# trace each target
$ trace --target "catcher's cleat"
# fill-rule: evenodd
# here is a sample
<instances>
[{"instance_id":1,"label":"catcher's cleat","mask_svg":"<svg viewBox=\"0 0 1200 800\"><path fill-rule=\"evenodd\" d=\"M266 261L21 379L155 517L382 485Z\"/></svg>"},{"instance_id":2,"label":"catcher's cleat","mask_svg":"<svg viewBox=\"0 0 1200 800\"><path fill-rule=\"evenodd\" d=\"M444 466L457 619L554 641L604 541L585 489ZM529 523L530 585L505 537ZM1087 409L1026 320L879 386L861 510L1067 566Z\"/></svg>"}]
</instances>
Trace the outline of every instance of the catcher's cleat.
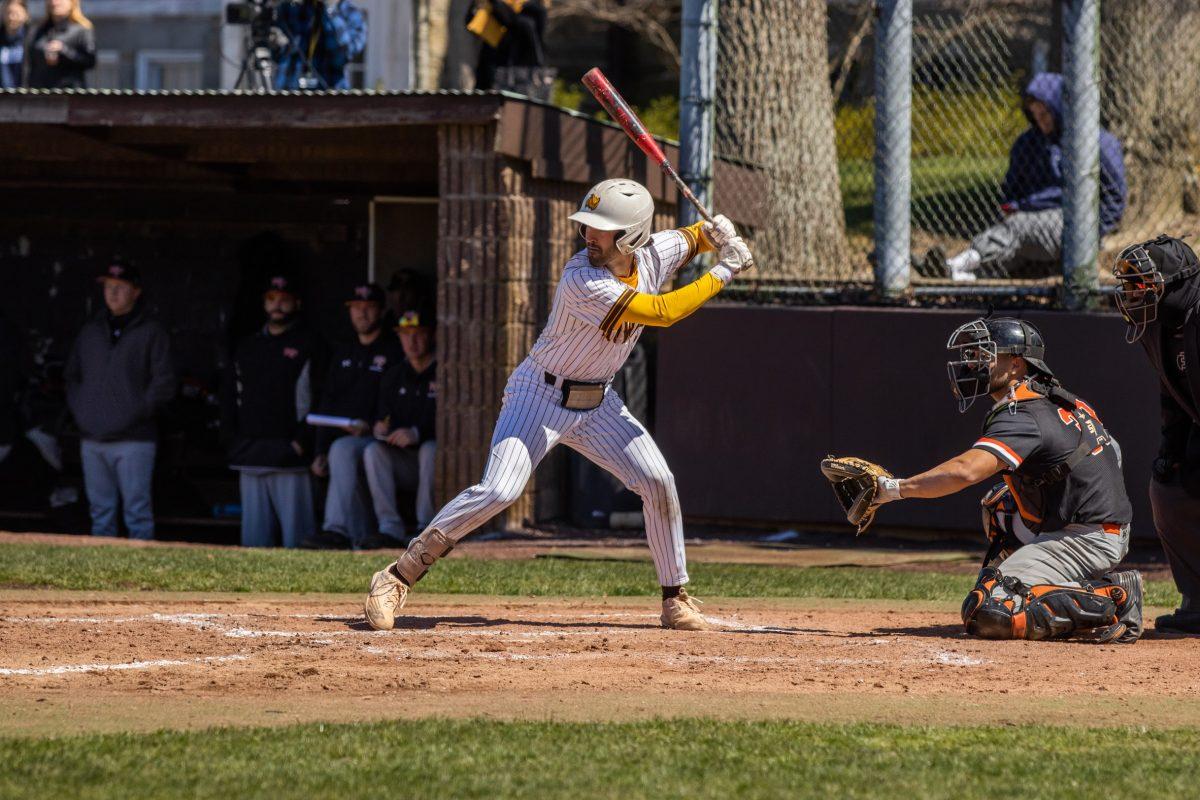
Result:
<instances>
[{"instance_id":1,"label":"catcher's cleat","mask_svg":"<svg viewBox=\"0 0 1200 800\"><path fill-rule=\"evenodd\" d=\"M396 613L404 606L409 589L393 571L394 564L374 574L370 586L368 597L365 603L364 610L368 624L375 630L389 630L393 628Z\"/></svg>"},{"instance_id":2,"label":"catcher's cleat","mask_svg":"<svg viewBox=\"0 0 1200 800\"><path fill-rule=\"evenodd\" d=\"M710 630L713 626L704 618L697 605L700 601L688 595L685 590L680 590L679 594L675 597L663 600L661 623L664 628L695 631L702 630Z\"/></svg>"},{"instance_id":3,"label":"catcher's cleat","mask_svg":"<svg viewBox=\"0 0 1200 800\"><path fill-rule=\"evenodd\" d=\"M1076 631L1070 638L1076 641L1095 644L1124 643L1130 643L1136 641L1136 637L1128 640L1129 630L1124 622L1118 622L1111 625L1095 628Z\"/></svg>"}]
</instances>

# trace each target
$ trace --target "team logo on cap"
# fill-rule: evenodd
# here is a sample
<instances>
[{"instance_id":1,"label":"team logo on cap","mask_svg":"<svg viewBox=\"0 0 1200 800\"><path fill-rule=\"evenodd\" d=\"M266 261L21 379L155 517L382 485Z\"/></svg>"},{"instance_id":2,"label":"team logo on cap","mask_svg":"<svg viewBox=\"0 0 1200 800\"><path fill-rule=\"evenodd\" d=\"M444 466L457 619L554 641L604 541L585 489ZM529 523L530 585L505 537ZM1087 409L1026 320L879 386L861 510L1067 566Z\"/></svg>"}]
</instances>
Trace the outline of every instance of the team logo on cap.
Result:
<instances>
[{"instance_id":1,"label":"team logo on cap","mask_svg":"<svg viewBox=\"0 0 1200 800\"><path fill-rule=\"evenodd\" d=\"M407 311L400 317L398 325L400 327L419 327L421 324L419 313L415 311Z\"/></svg>"},{"instance_id":2,"label":"team logo on cap","mask_svg":"<svg viewBox=\"0 0 1200 800\"><path fill-rule=\"evenodd\" d=\"M287 290L287 279L281 276L277 276L272 278L270 283L273 288L281 290Z\"/></svg>"},{"instance_id":3,"label":"team logo on cap","mask_svg":"<svg viewBox=\"0 0 1200 800\"><path fill-rule=\"evenodd\" d=\"M362 299L369 299L370 295L370 286L359 286L355 288L355 296Z\"/></svg>"},{"instance_id":4,"label":"team logo on cap","mask_svg":"<svg viewBox=\"0 0 1200 800\"><path fill-rule=\"evenodd\" d=\"M118 278L122 277L124 275L125 271L124 267L117 264L108 266L108 274L113 277Z\"/></svg>"},{"instance_id":5,"label":"team logo on cap","mask_svg":"<svg viewBox=\"0 0 1200 800\"><path fill-rule=\"evenodd\" d=\"M597 194L593 193L588 198L585 203L586 208L589 210L595 210L598 206L600 202L600 198Z\"/></svg>"},{"instance_id":6,"label":"team logo on cap","mask_svg":"<svg viewBox=\"0 0 1200 800\"><path fill-rule=\"evenodd\" d=\"M285 347L282 352L285 358L294 359L299 356L299 351L297 348L289 347Z\"/></svg>"}]
</instances>

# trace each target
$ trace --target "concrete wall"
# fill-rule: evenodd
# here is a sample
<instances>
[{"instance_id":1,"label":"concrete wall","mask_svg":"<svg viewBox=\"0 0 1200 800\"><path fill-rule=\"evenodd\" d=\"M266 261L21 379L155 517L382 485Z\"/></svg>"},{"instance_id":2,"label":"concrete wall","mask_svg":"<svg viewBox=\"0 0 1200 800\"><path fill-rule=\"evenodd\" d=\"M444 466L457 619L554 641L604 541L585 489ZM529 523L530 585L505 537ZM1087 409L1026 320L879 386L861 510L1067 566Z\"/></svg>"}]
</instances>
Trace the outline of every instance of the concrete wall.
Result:
<instances>
[{"instance_id":1,"label":"concrete wall","mask_svg":"<svg viewBox=\"0 0 1200 800\"><path fill-rule=\"evenodd\" d=\"M899 475L912 475L960 452L975 441L988 405L986 398L959 415L946 375L946 341L953 328L977 315L963 312L894 309L754 307L727 305L706 309L660 336L657 378L657 438L676 474L685 515L698 518L846 525L817 466L826 453L858 455L879 462ZM1124 344L1122 323L1116 315L1037 312L1021 315L1038 326L1048 341L1047 360L1068 388L1090 401L1124 449L1127 487L1135 509L1134 535L1153 536L1147 492L1149 470L1159 442L1158 384L1139 347ZM883 508L876 524L944 530L978 530L981 487L941 501L912 500Z\"/></svg>"}]
</instances>

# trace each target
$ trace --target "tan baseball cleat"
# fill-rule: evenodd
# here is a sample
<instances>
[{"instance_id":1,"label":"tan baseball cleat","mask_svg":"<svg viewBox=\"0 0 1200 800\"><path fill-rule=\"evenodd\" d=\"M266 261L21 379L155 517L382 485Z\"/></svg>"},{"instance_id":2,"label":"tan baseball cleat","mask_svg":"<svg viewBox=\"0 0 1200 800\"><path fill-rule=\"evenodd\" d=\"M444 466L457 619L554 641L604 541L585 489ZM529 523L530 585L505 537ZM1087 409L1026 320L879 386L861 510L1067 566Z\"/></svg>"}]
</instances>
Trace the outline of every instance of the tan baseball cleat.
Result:
<instances>
[{"instance_id":1,"label":"tan baseball cleat","mask_svg":"<svg viewBox=\"0 0 1200 800\"><path fill-rule=\"evenodd\" d=\"M374 574L370 586L368 597L365 603L364 610L368 624L375 630L389 630L393 628L396 613L404 606L409 589L394 573L391 566Z\"/></svg>"},{"instance_id":2,"label":"tan baseball cleat","mask_svg":"<svg viewBox=\"0 0 1200 800\"><path fill-rule=\"evenodd\" d=\"M700 601L688 595L685 590L681 590L677 597L667 599L663 601L661 618L662 627L671 629L696 631L701 630L710 630L714 627L707 621L700 611L697 605Z\"/></svg>"}]
</instances>

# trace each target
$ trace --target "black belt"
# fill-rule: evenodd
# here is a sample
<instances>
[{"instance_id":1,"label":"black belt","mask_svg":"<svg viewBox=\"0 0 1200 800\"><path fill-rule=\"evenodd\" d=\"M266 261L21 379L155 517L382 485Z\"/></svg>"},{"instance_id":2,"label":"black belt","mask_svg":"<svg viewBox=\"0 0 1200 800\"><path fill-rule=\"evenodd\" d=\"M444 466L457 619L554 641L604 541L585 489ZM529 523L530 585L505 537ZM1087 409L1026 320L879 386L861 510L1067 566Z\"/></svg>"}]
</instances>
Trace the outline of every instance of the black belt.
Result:
<instances>
[{"instance_id":1,"label":"black belt","mask_svg":"<svg viewBox=\"0 0 1200 800\"><path fill-rule=\"evenodd\" d=\"M557 376L548 371L544 371L544 380L546 384L554 386L555 388L568 389L578 386L582 387L587 386L604 386L608 381L591 382L585 381L577 381Z\"/></svg>"}]
</instances>

